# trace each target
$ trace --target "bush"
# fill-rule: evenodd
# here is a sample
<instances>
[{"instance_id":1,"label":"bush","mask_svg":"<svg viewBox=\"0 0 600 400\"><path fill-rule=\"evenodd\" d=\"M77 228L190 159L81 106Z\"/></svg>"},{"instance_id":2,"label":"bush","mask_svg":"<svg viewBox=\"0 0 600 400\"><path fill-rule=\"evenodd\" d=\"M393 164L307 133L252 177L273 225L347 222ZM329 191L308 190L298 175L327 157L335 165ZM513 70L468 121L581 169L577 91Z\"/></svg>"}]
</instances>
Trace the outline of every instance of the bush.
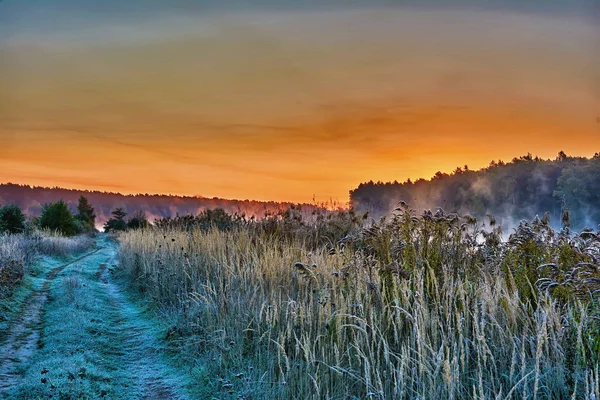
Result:
<instances>
[{"instance_id":1,"label":"bush","mask_svg":"<svg viewBox=\"0 0 600 400\"><path fill-rule=\"evenodd\" d=\"M14 205L8 205L0 209L0 232L16 233L20 233L24 231L26 226L25 223L26 218L24 214L18 206Z\"/></svg>"},{"instance_id":2,"label":"bush","mask_svg":"<svg viewBox=\"0 0 600 400\"><path fill-rule=\"evenodd\" d=\"M105 232L123 231L127 230L127 222L124 220L127 215L123 208L117 208L110 213L114 216L105 223L104 228Z\"/></svg>"},{"instance_id":3,"label":"bush","mask_svg":"<svg viewBox=\"0 0 600 400\"><path fill-rule=\"evenodd\" d=\"M7 297L11 295L14 287L19 283L22 278L24 274L24 266L20 261L11 259L3 260L5 259L0 259L0 299Z\"/></svg>"},{"instance_id":4,"label":"bush","mask_svg":"<svg viewBox=\"0 0 600 400\"><path fill-rule=\"evenodd\" d=\"M78 226L75 218L64 201L60 200L59 202L44 205L42 209L42 214L39 220L40 227L44 229L48 229L52 231L55 231L68 236L73 236L79 232Z\"/></svg>"},{"instance_id":5,"label":"bush","mask_svg":"<svg viewBox=\"0 0 600 400\"><path fill-rule=\"evenodd\" d=\"M150 224L145 213L142 210L138 211L128 220L127 224L127 228L130 229L140 229L148 227Z\"/></svg>"},{"instance_id":6,"label":"bush","mask_svg":"<svg viewBox=\"0 0 600 400\"><path fill-rule=\"evenodd\" d=\"M21 280L25 272L25 266L33 262L37 254L32 241L26 239L25 235L17 234L4 234L0 236L0 299L8 297L11 295L14 288Z\"/></svg>"}]
</instances>

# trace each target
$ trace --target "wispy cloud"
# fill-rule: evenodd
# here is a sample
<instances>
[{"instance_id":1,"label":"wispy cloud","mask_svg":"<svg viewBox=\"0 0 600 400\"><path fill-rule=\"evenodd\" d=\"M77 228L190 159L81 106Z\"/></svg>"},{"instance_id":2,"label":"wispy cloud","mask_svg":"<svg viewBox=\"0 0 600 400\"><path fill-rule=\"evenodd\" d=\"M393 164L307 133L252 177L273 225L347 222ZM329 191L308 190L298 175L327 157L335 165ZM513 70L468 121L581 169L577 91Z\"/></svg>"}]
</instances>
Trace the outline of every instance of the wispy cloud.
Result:
<instances>
[{"instance_id":1,"label":"wispy cloud","mask_svg":"<svg viewBox=\"0 0 600 400\"><path fill-rule=\"evenodd\" d=\"M82 175L72 178L73 184L82 185L88 173L91 184L151 191L202 193L219 196L310 200L314 194L345 199L349 189L364 180L414 178L467 163L473 167L485 165L490 159L509 158L529 150L549 157L559 150L588 154L600 144L600 126L594 121L598 115L597 27L589 19L496 12L368 8L351 10L224 13L207 15L169 13L165 17L149 16L125 24L116 17L106 16L85 26L81 24L49 39L35 30L14 26L9 41L0 41L0 74L4 77L0 100L0 180L31 179L36 168L38 179L64 183L75 169ZM113 174L107 184L96 175L108 166ZM110 29L122 36L121 40L101 39Z\"/></svg>"}]
</instances>

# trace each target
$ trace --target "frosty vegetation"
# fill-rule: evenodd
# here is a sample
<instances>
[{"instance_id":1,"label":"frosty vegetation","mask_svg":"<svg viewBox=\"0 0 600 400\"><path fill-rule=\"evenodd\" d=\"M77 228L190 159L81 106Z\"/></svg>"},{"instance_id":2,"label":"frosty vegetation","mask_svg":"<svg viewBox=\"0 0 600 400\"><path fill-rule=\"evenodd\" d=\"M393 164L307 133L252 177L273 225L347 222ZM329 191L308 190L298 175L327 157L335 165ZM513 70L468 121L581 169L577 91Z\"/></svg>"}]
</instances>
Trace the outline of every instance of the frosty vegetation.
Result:
<instances>
[{"instance_id":1,"label":"frosty vegetation","mask_svg":"<svg viewBox=\"0 0 600 400\"><path fill-rule=\"evenodd\" d=\"M162 310L163 319L172 325L167 335L170 345L187 364L195 368L207 394L224 398L320 398L393 398L504 399L599 398L600 322L598 318L600 289L600 238L597 231L571 232L569 215L565 213L560 231L552 230L548 216L520 224L504 242L493 218L482 220L441 212L417 214L402 203L388 219L363 226L363 217L352 212L315 216L307 221L293 210L262 221L236 221L221 215L213 224L191 217L121 234L120 262L133 287Z\"/></svg>"}]
</instances>

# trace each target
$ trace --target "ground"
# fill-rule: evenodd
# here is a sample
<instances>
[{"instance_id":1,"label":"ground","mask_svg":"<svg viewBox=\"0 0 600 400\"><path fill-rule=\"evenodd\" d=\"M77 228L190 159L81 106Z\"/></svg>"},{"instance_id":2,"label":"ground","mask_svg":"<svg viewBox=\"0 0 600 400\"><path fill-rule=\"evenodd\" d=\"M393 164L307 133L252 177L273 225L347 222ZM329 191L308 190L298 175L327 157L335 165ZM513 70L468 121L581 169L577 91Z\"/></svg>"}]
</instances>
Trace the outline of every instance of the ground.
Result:
<instances>
[{"instance_id":1,"label":"ground","mask_svg":"<svg viewBox=\"0 0 600 400\"><path fill-rule=\"evenodd\" d=\"M0 327L0 398L44 399L49 398L165 399L190 398L192 385L189 373L175 364L164 350L164 328L137 302L131 299L114 278L114 271L118 268L117 245L100 235L96 248L71 260L42 259L34 270L37 274L29 278L13 297L13 309L8 312L8 318Z\"/></svg>"}]
</instances>

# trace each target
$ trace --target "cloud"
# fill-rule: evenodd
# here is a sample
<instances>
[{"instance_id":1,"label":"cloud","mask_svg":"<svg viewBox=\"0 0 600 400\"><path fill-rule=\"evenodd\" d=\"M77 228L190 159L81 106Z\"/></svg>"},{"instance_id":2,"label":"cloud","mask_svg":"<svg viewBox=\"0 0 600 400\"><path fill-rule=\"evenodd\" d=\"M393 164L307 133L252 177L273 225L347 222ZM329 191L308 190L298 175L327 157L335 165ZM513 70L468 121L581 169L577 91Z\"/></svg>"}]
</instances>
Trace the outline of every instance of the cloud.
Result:
<instances>
[{"instance_id":1,"label":"cloud","mask_svg":"<svg viewBox=\"0 0 600 400\"><path fill-rule=\"evenodd\" d=\"M150 186L149 191L203 192L220 196L311 200L313 193L345 199L348 191L362 181L428 177L438 170L452 170L456 165L483 166L491 159L508 158L530 151L549 157L562 149L572 154L587 154L600 143L597 124L598 98L594 85L600 77L596 64L597 27L579 18L481 11L422 10L371 7L322 11L266 11L180 14L175 8L164 17L151 14L126 22L108 14L97 20L86 14L89 24L78 23L53 35L36 32L26 14L7 40L0 40L0 74L5 77L0 98L0 139L5 144L0 151L0 180L35 175L40 179L52 179L45 173L52 170L62 182L76 169L82 175L77 181L110 169L114 188Z\"/></svg>"}]
</instances>

